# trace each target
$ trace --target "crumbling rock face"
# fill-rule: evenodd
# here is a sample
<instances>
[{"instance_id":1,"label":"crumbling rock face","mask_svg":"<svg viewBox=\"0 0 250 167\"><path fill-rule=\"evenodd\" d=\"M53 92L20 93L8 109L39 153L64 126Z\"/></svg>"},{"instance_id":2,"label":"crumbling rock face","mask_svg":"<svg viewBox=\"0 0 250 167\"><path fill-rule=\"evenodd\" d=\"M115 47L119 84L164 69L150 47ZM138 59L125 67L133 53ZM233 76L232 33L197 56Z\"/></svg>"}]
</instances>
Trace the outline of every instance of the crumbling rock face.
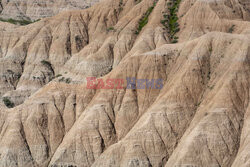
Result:
<instances>
[{"instance_id":1,"label":"crumbling rock face","mask_svg":"<svg viewBox=\"0 0 250 167\"><path fill-rule=\"evenodd\" d=\"M0 104L0 166L125 166L163 166L167 167L180 166L236 166L250 166L248 133L249 129L250 75L250 34L249 11L250 7L248 1L223 1L183 0L180 5L178 14L179 18L180 30L177 34L179 38L179 43L175 44L170 43L168 31L161 23L167 10L168 1L162 0L156 1L148 0L138 1L131 0L121 1L105 0L86 10L65 12L51 18L44 19L28 26L16 26L5 23L0 23L0 73L6 77L1 77L0 88L1 96L10 96L17 106L11 110ZM163 89L128 89L125 82L121 89L87 89L86 80L89 76L100 78L104 80L111 78L124 80L128 77L135 77L139 79L163 79ZM138 24L150 7L154 7L145 26L138 33ZM15 78L19 73L20 77Z\"/></svg>"},{"instance_id":2,"label":"crumbling rock face","mask_svg":"<svg viewBox=\"0 0 250 167\"><path fill-rule=\"evenodd\" d=\"M62 0L58 1L44 0L24 0L26 1L20 0L1 0L0 3L0 17L6 19L10 18L20 20L29 20L34 21L45 17L49 17L57 14L62 11L70 10L83 9L87 8L98 2L98 0Z\"/></svg>"}]
</instances>

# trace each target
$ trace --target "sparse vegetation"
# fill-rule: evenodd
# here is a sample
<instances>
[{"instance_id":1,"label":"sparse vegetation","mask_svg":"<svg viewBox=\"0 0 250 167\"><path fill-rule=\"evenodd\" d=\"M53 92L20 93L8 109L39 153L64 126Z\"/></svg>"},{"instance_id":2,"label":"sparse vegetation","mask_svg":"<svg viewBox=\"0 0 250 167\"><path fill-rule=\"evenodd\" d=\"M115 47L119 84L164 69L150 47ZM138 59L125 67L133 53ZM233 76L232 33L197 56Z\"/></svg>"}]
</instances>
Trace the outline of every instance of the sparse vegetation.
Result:
<instances>
[{"instance_id":1,"label":"sparse vegetation","mask_svg":"<svg viewBox=\"0 0 250 167\"><path fill-rule=\"evenodd\" d=\"M228 29L228 33L233 33L235 28L235 25L233 25Z\"/></svg>"},{"instance_id":2,"label":"sparse vegetation","mask_svg":"<svg viewBox=\"0 0 250 167\"><path fill-rule=\"evenodd\" d=\"M207 74L207 79L210 80L211 78L211 71L209 70Z\"/></svg>"},{"instance_id":3,"label":"sparse vegetation","mask_svg":"<svg viewBox=\"0 0 250 167\"><path fill-rule=\"evenodd\" d=\"M43 60L42 59L41 63L46 66L51 66L51 63L49 61Z\"/></svg>"},{"instance_id":4,"label":"sparse vegetation","mask_svg":"<svg viewBox=\"0 0 250 167\"><path fill-rule=\"evenodd\" d=\"M107 31L114 31L115 30L114 27L111 27L107 28Z\"/></svg>"},{"instance_id":5,"label":"sparse vegetation","mask_svg":"<svg viewBox=\"0 0 250 167\"><path fill-rule=\"evenodd\" d=\"M15 74L14 73L12 70L8 69L7 68L7 72L11 74Z\"/></svg>"},{"instance_id":6,"label":"sparse vegetation","mask_svg":"<svg viewBox=\"0 0 250 167\"><path fill-rule=\"evenodd\" d=\"M195 106L198 107L200 106L201 102L200 100Z\"/></svg>"},{"instance_id":7,"label":"sparse vegetation","mask_svg":"<svg viewBox=\"0 0 250 167\"><path fill-rule=\"evenodd\" d=\"M21 74L19 73L15 75L18 77L16 78L20 79L21 78Z\"/></svg>"},{"instance_id":8,"label":"sparse vegetation","mask_svg":"<svg viewBox=\"0 0 250 167\"><path fill-rule=\"evenodd\" d=\"M17 25L27 25L33 23L32 21L28 20L22 20L10 19L12 18L8 19L0 18L0 21L5 22L6 22ZM35 20L34 22L36 22Z\"/></svg>"},{"instance_id":9,"label":"sparse vegetation","mask_svg":"<svg viewBox=\"0 0 250 167\"><path fill-rule=\"evenodd\" d=\"M58 74L54 77L57 78L63 76L60 74Z\"/></svg>"},{"instance_id":10,"label":"sparse vegetation","mask_svg":"<svg viewBox=\"0 0 250 167\"><path fill-rule=\"evenodd\" d=\"M135 0L135 3L138 4L143 0Z\"/></svg>"},{"instance_id":11,"label":"sparse vegetation","mask_svg":"<svg viewBox=\"0 0 250 167\"><path fill-rule=\"evenodd\" d=\"M69 84L71 81L71 80L72 79L68 78L64 81Z\"/></svg>"},{"instance_id":12,"label":"sparse vegetation","mask_svg":"<svg viewBox=\"0 0 250 167\"><path fill-rule=\"evenodd\" d=\"M16 73L9 69L7 69L7 73L13 77L13 78L20 79L21 75L20 73Z\"/></svg>"},{"instance_id":13,"label":"sparse vegetation","mask_svg":"<svg viewBox=\"0 0 250 167\"><path fill-rule=\"evenodd\" d=\"M172 42L173 43L178 43L178 40L177 39L173 39Z\"/></svg>"},{"instance_id":14,"label":"sparse vegetation","mask_svg":"<svg viewBox=\"0 0 250 167\"><path fill-rule=\"evenodd\" d=\"M15 88L16 88L18 82L21 77L21 73L16 73L13 71L9 69L8 68L6 74L3 75L8 78L8 82Z\"/></svg>"},{"instance_id":15,"label":"sparse vegetation","mask_svg":"<svg viewBox=\"0 0 250 167\"><path fill-rule=\"evenodd\" d=\"M53 71L52 65L49 61L45 60L43 60L40 62L50 70L53 72L54 75L54 69Z\"/></svg>"},{"instance_id":16,"label":"sparse vegetation","mask_svg":"<svg viewBox=\"0 0 250 167\"><path fill-rule=\"evenodd\" d=\"M214 88L214 85L210 86L207 87L211 90Z\"/></svg>"},{"instance_id":17,"label":"sparse vegetation","mask_svg":"<svg viewBox=\"0 0 250 167\"><path fill-rule=\"evenodd\" d=\"M78 166L72 165L67 166L70 167L76 167Z\"/></svg>"},{"instance_id":18,"label":"sparse vegetation","mask_svg":"<svg viewBox=\"0 0 250 167\"><path fill-rule=\"evenodd\" d=\"M63 77L59 79L59 82L64 82L68 84L71 83L71 78L66 78L65 80L65 77Z\"/></svg>"},{"instance_id":19,"label":"sparse vegetation","mask_svg":"<svg viewBox=\"0 0 250 167\"><path fill-rule=\"evenodd\" d=\"M210 47L209 49L210 55L212 52L212 47Z\"/></svg>"},{"instance_id":20,"label":"sparse vegetation","mask_svg":"<svg viewBox=\"0 0 250 167\"><path fill-rule=\"evenodd\" d=\"M63 77L59 79L59 82L62 82L66 79Z\"/></svg>"},{"instance_id":21,"label":"sparse vegetation","mask_svg":"<svg viewBox=\"0 0 250 167\"><path fill-rule=\"evenodd\" d=\"M176 35L180 30L178 21L178 17L177 15L179 7L181 0L171 0L171 1L167 3L168 9L167 15L166 12L163 16L163 18L165 19L161 20L162 25L167 29L168 29L169 38L172 43L177 43L178 41L178 37Z\"/></svg>"},{"instance_id":22,"label":"sparse vegetation","mask_svg":"<svg viewBox=\"0 0 250 167\"><path fill-rule=\"evenodd\" d=\"M9 97L3 97L3 101L5 105L9 108L13 108L14 107L14 103L11 101Z\"/></svg>"},{"instance_id":23,"label":"sparse vegetation","mask_svg":"<svg viewBox=\"0 0 250 167\"><path fill-rule=\"evenodd\" d=\"M119 3L119 11L120 13L123 9L123 0L120 0Z\"/></svg>"},{"instance_id":24,"label":"sparse vegetation","mask_svg":"<svg viewBox=\"0 0 250 167\"><path fill-rule=\"evenodd\" d=\"M156 0L153 5L154 6L149 7L148 9L141 19L140 18L138 25L139 23L139 25L135 33L135 34L139 34L140 32L143 28L148 22L148 19L154 8L156 4Z\"/></svg>"}]
</instances>

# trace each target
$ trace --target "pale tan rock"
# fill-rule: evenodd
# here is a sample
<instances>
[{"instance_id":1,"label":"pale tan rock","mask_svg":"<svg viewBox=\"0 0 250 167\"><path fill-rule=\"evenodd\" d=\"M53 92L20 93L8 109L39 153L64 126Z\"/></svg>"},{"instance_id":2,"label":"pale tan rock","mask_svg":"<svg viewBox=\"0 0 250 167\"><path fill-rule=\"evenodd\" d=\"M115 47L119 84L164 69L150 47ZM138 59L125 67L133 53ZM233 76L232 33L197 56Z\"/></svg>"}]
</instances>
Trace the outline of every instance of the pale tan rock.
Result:
<instances>
[{"instance_id":1,"label":"pale tan rock","mask_svg":"<svg viewBox=\"0 0 250 167\"><path fill-rule=\"evenodd\" d=\"M105 0L88 9L65 12L26 26L17 26L6 23L0 23L0 75L6 75L7 80L1 77L0 87L1 96L10 96L16 104L21 104L12 109L8 109L0 102L0 166L77 166L81 167L90 166L131 166L151 166L155 167L162 166L170 167L177 166L220 166L224 167L233 166L249 166L249 158L248 119L249 115L250 75L250 40L249 1L228 1L183 0L179 10L180 24L179 43L171 44L166 30L160 22L166 9L166 0L159 0L149 17L148 22L139 34L135 33L138 27L138 22L143 15L153 4L153 0L145 0L138 2L131 0L123 1ZM89 75L104 79L113 78L126 80L127 77L135 77L139 79L163 79L163 89L126 89L126 81L123 89L110 89L94 90L86 88L86 79ZM50 61L51 67L42 63L43 60ZM22 78L16 79L14 74L20 74ZM227 31L235 24L232 32ZM70 83L63 83L70 77ZM58 73L63 76L54 78Z\"/></svg>"},{"instance_id":2,"label":"pale tan rock","mask_svg":"<svg viewBox=\"0 0 250 167\"><path fill-rule=\"evenodd\" d=\"M20 20L30 20L35 21L42 18L46 17L50 17L55 15L63 11L69 10L84 9L89 7L93 5L98 2L100 1L96 0L61 0L57 1L45 0L11 0L12 1L6 0L2 0L0 3L0 17L5 18L10 18Z\"/></svg>"}]
</instances>

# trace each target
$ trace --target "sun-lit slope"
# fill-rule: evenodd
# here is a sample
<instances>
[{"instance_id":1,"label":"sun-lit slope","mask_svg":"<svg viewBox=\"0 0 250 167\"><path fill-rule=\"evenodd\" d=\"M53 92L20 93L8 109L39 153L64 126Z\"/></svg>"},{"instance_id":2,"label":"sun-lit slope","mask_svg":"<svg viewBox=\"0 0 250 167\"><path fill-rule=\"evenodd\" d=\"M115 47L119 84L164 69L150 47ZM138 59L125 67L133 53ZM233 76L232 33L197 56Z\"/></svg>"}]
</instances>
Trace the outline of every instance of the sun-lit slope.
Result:
<instances>
[{"instance_id":1,"label":"sun-lit slope","mask_svg":"<svg viewBox=\"0 0 250 167\"><path fill-rule=\"evenodd\" d=\"M0 106L1 119L0 124L0 166L92 166L199 166L249 166L248 156L249 148L248 134L249 126L247 122L249 113L250 57L250 25L247 13L249 6L248 2L233 3L231 7L237 12L227 12L223 14L219 10L229 5L212 1L193 1L183 0L179 10L180 26L179 39L180 43L171 45L167 31L161 23L167 2L163 0L158 0L149 17L148 22L138 34L138 21L143 15L154 3L150 0L144 0L139 3L132 0L120 2L109 0L98 4L91 8L83 11L66 12L51 18L23 27L18 27L1 22L0 40L1 52L1 72L5 73L6 69L10 69L15 73L22 73L21 78L17 82L16 88L9 88L10 80L1 80L2 92L14 96L19 92L21 97L28 91L38 91L31 96L22 104L12 109L8 109ZM120 89L94 90L86 89L86 83L76 84L84 81L87 76L124 79L128 77L135 77L139 79L164 79L164 89ZM59 82L62 76L49 83L50 77L60 74L65 78L69 77L73 80L70 84ZM51 62L52 69L41 63L42 59ZM240 8L243 14L237 15L240 4L245 7ZM7 87L14 92L7 92Z\"/></svg>"},{"instance_id":2,"label":"sun-lit slope","mask_svg":"<svg viewBox=\"0 0 250 167\"><path fill-rule=\"evenodd\" d=\"M240 143L240 136L242 128L245 124L244 115L247 111L249 103L249 89L250 83L249 76L250 72L249 59L249 39L242 36L236 36L224 34L214 33L205 36L194 41L186 43L171 49L176 50L176 54L169 53L169 47L163 47L149 54L159 61L159 66L165 64L171 67L171 72L166 68L166 76L168 76L163 89L154 101L125 137L117 143L108 148L92 166L119 166L156 166L176 166L180 165L209 166L212 164L215 166L230 166L236 156ZM174 63L173 67L169 62Z\"/></svg>"},{"instance_id":3,"label":"sun-lit slope","mask_svg":"<svg viewBox=\"0 0 250 167\"><path fill-rule=\"evenodd\" d=\"M212 33L192 41L176 45L165 45L154 51L131 57L121 62L106 78L122 78L134 76L138 78L164 78L165 87L161 90L133 90L129 89L115 90L86 90L85 86L72 87L65 84L51 83L39 91L23 104L9 112L8 118L4 125L2 142L8 141L9 145L4 143L6 153L2 152L2 162L14 161L23 164L29 163L15 159L10 160L9 154L16 154L14 150L19 148L17 144L26 141L27 148L21 148L27 151L27 159L42 165L50 159L50 165L68 164L82 166L90 166L93 162L95 167L101 165L126 166L133 164L158 166L162 165L171 166L183 164L190 164L204 166L208 166L212 163L216 165L230 166L235 158L240 145L241 131L245 124L244 118L249 102L249 51L249 39L241 35L229 35L221 33ZM18 127L20 131L12 131ZM13 124L14 118L18 124ZM231 54L232 50L236 53ZM23 157L22 153L19 157Z\"/></svg>"},{"instance_id":4,"label":"sun-lit slope","mask_svg":"<svg viewBox=\"0 0 250 167\"><path fill-rule=\"evenodd\" d=\"M164 44L169 43L169 39L168 30L160 23L164 19L164 15L168 10L168 6L166 1L161 0L157 2L155 7L148 18L148 23L143 28L141 32L137 34L139 21L153 4L153 0L144 0L139 3L131 0L119 2L107 0L109 1L102 2L87 10L79 11L66 12L54 17L40 21L31 25L18 27L5 23L1 23L0 39L1 47L0 58L1 56L1 68L0 72L3 77L1 79L0 95L10 96L16 104L20 104L31 94L46 84L55 77L63 75L64 78L68 78L76 82L82 82L86 76L102 76L110 72L123 58L123 57L152 50ZM232 12L232 20L226 19L223 14L220 18L217 13L218 11L212 8L215 2L196 1L192 2L188 1L183 1L180 6L179 15L180 31L178 35L180 42L193 39L211 31L219 31L244 34L248 33L248 24L246 17L239 15L236 21ZM44 61L49 62L51 66L41 63ZM249 2L245 2L244 7L248 7ZM218 5L223 7L223 3ZM248 8L243 11L247 11Z\"/></svg>"},{"instance_id":5,"label":"sun-lit slope","mask_svg":"<svg viewBox=\"0 0 250 167\"><path fill-rule=\"evenodd\" d=\"M132 14L124 14L124 18L121 13L118 12L120 7L119 2L101 3L85 11L77 11L64 13L49 19L45 19L39 22L23 27L16 27L13 29L4 29L1 32L1 42L2 58L1 65L2 69L1 72L7 79L1 79L1 93L3 94L11 90L18 90L13 93L9 92L8 96L14 96L20 92L33 92L47 83L55 76L59 74L65 75L67 73L70 78L77 81L82 81L85 75L99 76L104 75L110 71L132 48L136 38L135 29L136 31L138 21L149 7L153 5L153 1L149 1L142 4L138 4L132 9L130 8L136 4L128 4L128 7L124 6L122 12ZM159 41L158 45L165 43L164 37L161 37L164 32L159 30ZM147 44L139 44L143 46L149 46L151 47L143 50L150 50L155 48L155 43ZM52 66L52 70L40 62L44 60L49 61ZM15 78L10 75L7 70L13 71L15 77L21 74L21 78ZM150 41L154 39L154 34L149 34ZM115 27L115 31L109 31L109 27ZM16 81L13 85L10 80ZM134 15L139 15L135 19ZM117 27L113 26L117 23ZM156 30L151 30L152 33Z\"/></svg>"}]
</instances>

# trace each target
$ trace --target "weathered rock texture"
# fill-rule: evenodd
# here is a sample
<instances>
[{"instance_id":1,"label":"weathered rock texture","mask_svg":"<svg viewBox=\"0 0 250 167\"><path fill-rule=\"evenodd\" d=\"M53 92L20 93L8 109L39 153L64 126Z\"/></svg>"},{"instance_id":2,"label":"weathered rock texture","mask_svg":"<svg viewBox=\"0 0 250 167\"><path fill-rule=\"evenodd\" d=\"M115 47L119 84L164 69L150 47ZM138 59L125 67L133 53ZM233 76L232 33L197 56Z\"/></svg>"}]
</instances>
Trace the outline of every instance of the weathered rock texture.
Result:
<instances>
[{"instance_id":1,"label":"weathered rock texture","mask_svg":"<svg viewBox=\"0 0 250 167\"><path fill-rule=\"evenodd\" d=\"M250 142L249 138L250 128L250 17L249 13L250 4L249 0L182 0L179 9L179 43L170 45L168 31L161 23L163 16L167 9L167 1L163 0L155 1L155 6L149 17L148 22L139 33L135 33L138 28L138 23L148 9L154 5L154 1L150 0L135 1L131 0L118 1L114 0L105 0L85 10L65 12L51 18L44 19L36 23L21 27L0 22L0 89L1 95L10 97L15 103L20 105L12 109L8 109L0 104L0 166L6 167L13 166L25 167L30 166L75 166L84 167L95 166L132 167L136 166L171 167L177 166L222 167L250 167ZM109 89L95 90L87 89L85 79L88 75L104 79L113 78L126 80L126 77L135 77L139 79L164 79L164 85L162 89L126 89L126 82L123 89ZM63 75L55 78L59 74Z\"/></svg>"},{"instance_id":2,"label":"weathered rock texture","mask_svg":"<svg viewBox=\"0 0 250 167\"><path fill-rule=\"evenodd\" d=\"M0 3L0 17L5 18L10 18L20 20L30 20L34 21L42 18L52 16L62 11L69 10L81 9L88 8L100 0L1 0Z\"/></svg>"}]
</instances>

